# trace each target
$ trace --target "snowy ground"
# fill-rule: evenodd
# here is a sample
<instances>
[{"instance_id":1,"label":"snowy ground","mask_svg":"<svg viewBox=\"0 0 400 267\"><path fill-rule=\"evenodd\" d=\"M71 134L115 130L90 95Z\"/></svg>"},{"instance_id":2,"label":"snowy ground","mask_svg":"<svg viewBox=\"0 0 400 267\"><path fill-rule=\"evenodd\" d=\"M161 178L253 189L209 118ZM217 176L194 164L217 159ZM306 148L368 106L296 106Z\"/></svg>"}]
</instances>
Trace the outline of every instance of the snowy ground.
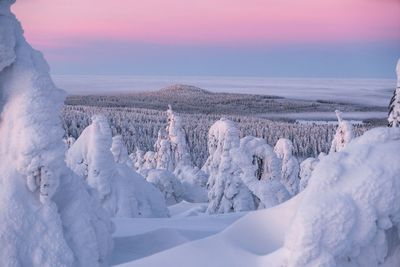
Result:
<instances>
[{"instance_id":1,"label":"snowy ground","mask_svg":"<svg viewBox=\"0 0 400 267\"><path fill-rule=\"evenodd\" d=\"M172 248L195 240L202 239L222 231L246 213L236 213L217 215L203 215L207 204L193 204L184 201L180 203L169 207L171 218L123 218L113 219L117 229L114 235L114 250L111 260L111 265L117 265L129 263L129 266L140 259Z\"/></svg>"},{"instance_id":2,"label":"snowy ground","mask_svg":"<svg viewBox=\"0 0 400 267\"><path fill-rule=\"evenodd\" d=\"M186 217L181 218L173 217L169 219L147 219L143 220L133 219L116 220L117 231L115 235L116 247L114 251L112 262L118 266L132 267L159 266L255 266L262 264L267 267L269 262L279 260L281 251L273 252L282 246L284 237L284 232L288 227L297 208L299 196L278 206L266 210L254 211L246 213L234 213L222 215ZM151 254L155 254L150 257L145 257Z\"/></svg>"}]
</instances>

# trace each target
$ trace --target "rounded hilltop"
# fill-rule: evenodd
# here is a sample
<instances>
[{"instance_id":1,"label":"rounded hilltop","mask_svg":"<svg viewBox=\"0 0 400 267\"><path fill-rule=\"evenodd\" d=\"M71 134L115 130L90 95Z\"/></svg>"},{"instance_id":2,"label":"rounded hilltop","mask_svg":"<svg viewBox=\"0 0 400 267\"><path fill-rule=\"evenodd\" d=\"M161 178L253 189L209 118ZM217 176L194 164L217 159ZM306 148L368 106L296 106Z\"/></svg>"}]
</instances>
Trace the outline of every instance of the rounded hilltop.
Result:
<instances>
[{"instance_id":1,"label":"rounded hilltop","mask_svg":"<svg viewBox=\"0 0 400 267\"><path fill-rule=\"evenodd\" d=\"M162 93L175 94L211 94L211 92L206 90L192 85L180 84L175 84L170 86L162 88L158 92Z\"/></svg>"}]
</instances>

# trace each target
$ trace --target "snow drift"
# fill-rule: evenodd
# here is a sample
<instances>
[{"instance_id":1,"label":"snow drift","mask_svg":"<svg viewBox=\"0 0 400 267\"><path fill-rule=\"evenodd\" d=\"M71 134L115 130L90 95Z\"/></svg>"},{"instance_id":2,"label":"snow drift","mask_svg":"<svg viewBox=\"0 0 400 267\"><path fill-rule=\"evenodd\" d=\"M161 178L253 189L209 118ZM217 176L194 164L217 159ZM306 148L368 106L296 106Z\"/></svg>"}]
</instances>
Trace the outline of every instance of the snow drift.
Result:
<instances>
[{"instance_id":1,"label":"snow drift","mask_svg":"<svg viewBox=\"0 0 400 267\"><path fill-rule=\"evenodd\" d=\"M398 231L400 220L400 182L398 178L400 173L400 156L398 152L400 148L400 129L378 128L367 132L363 136L352 141L340 152L331 154L321 159L311 176L308 187L303 191L303 200L300 204L297 214L287 234L285 248L288 252L287 260L289 266L377 266L383 264L393 256L400 253L400 245Z\"/></svg>"}]
</instances>

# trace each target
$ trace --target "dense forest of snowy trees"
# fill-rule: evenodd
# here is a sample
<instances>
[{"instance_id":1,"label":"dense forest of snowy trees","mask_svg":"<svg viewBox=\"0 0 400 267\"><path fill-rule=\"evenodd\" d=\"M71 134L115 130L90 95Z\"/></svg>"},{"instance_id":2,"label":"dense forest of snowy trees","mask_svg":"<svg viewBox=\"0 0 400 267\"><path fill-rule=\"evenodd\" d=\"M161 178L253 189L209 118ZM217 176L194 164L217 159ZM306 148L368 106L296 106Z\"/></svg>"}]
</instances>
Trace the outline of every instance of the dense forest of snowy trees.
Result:
<instances>
[{"instance_id":1,"label":"dense forest of snowy trees","mask_svg":"<svg viewBox=\"0 0 400 267\"><path fill-rule=\"evenodd\" d=\"M66 136L77 138L81 133L90 123L90 118L96 114L103 114L109 119L113 135L122 135L130 154L137 148L144 151L154 150L153 147L157 139L160 129L165 129L167 122L167 113L163 111L135 108L111 107L77 106L67 105L63 107L62 116L62 120L63 126L66 131ZM293 142L293 152L295 156L301 160L311 156L315 157L322 152L328 153L331 147L331 143L335 134L337 125L331 124L306 124L287 122L273 121L252 116L225 115L225 117L237 123L239 130L239 134L242 138L247 135L263 138L271 145L275 145L279 138L287 138ZM208 130L214 122L220 119L223 115L189 114L179 114L182 119L182 124L186 132L190 152L193 161L196 166L200 167L204 164L208 154L207 149L207 138ZM355 136L358 136L373 126L368 124L359 124L353 126Z\"/></svg>"}]
</instances>

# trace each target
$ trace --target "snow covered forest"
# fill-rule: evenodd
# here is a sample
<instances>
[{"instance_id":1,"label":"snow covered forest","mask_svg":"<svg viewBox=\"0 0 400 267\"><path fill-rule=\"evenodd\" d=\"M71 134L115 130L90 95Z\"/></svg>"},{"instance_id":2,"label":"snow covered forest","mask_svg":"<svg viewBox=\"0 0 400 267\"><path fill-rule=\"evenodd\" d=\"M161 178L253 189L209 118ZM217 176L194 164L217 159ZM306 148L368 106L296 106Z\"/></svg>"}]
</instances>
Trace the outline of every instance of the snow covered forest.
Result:
<instances>
[{"instance_id":1,"label":"snow covered forest","mask_svg":"<svg viewBox=\"0 0 400 267\"><path fill-rule=\"evenodd\" d=\"M241 137L249 135L266 139L268 144L273 145L281 138L290 139L294 145L294 154L300 159L316 156L322 152L328 153L337 125L330 123L298 123L291 121L274 121L255 116L194 113L184 113L180 115L182 119L182 125L185 130L188 141L190 153L197 167L203 166L207 157L207 139L208 131L212 124L220 118L225 117L237 123ZM65 105L62 111L62 121L67 137L77 138L86 127L90 124L92 116L96 114L104 114L109 120L114 135L122 135L129 152L134 152L136 148L146 151L153 149L159 130L166 127L167 119L167 112L158 110L141 108L96 106L92 105ZM368 122L364 123L358 123L354 125L354 134L358 136L380 122ZM73 101L80 104L87 97L81 96L82 101Z\"/></svg>"},{"instance_id":2,"label":"snow covered forest","mask_svg":"<svg viewBox=\"0 0 400 267\"><path fill-rule=\"evenodd\" d=\"M176 112L171 105L164 110L103 105L63 104L67 95L52 82L48 64L41 53L31 47L24 37L21 25L10 9L15 0L0 0L0 266L185 266L358 267L400 267L400 59L396 69L398 81L389 105L388 125L354 124L344 118L344 113L336 109L337 124L301 123L273 121L247 114ZM268 98L264 101L286 102L277 105L292 105L283 98ZM191 88L187 97L206 92ZM338 103L326 103L330 108Z\"/></svg>"}]
</instances>

